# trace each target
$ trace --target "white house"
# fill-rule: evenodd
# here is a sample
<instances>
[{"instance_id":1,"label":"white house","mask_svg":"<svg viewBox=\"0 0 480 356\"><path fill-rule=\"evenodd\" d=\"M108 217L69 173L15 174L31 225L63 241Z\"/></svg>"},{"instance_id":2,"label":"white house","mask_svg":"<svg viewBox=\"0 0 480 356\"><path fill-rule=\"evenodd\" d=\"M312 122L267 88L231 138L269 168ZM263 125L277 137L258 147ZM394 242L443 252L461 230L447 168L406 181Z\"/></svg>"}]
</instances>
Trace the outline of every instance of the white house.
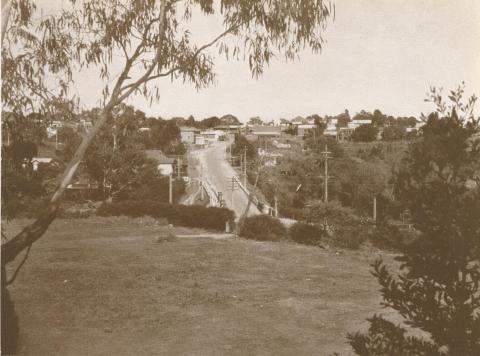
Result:
<instances>
[{"instance_id":1,"label":"white house","mask_svg":"<svg viewBox=\"0 0 480 356\"><path fill-rule=\"evenodd\" d=\"M257 137L259 138L262 137L277 137L281 136L281 127L279 126L253 126L251 129L251 133Z\"/></svg>"},{"instance_id":2,"label":"white house","mask_svg":"<svg viewBox=\"0 0 480 356\"><path fill-rule=\"evenodd\" d=\"M173 173L175 168L176 160L172 158L170 158L164 155L164 153L160 150L146 150L145 153L147 157L155 161L156 161L157 165L158 172L163 175L169 175Z\"/></svg>"},{"instance_id":3,"label":"white house","mask_svg":"<svg viewBox=\"0 0 480 356\"><path fill-rule=\"evenodd\" d=\"M370 119L355 119L348 123L347 127L350 129L354 130L360 126L363 125L368 125L372 123L372 120Z\"/></svg>"},{"instance_id":4,"label":"white house","mask_svg":"<svg viewBox=\"0 0 480 356\"><path fill-rule=\"evenodd\" d=\"M205 143L210 143L215 142L221 140L222 137L225 137L225 132L220 130L209 130L201 133L201 136L203 136L205 141Z\"/></svg>"},{"instance_id":5,"label":"white house","mask_svg":"<svg viewBox=\"0 0 480 356\"><path fill-rule=\"evenodd\" d=\"M192 127L180 127L181 141L183 143L195 144L195 135L200 133L200 130L196 128Z\"/></svg>"},{"instance_id":6,"label":"white house","mask_svg":"<svg viewBox=\"0 0 480 356\"><path fill-rule=\"evenodd\" d=\"M32 169L35 171L37 171L41 165L45 165L58 166L58 161L52 158L48 157L34 157L31 159Z\"/></svg>"},{"instance_id":7,"label":"white house","mask_svg":"<svg viewBox=\"0 0 480 356\"><path fill-rule=\"evenodd\" d=\"M195 145L204 146L206 144L205 139L205 138L202 134L199 134L195 135Z\"/></svg>"},{"instance_id":8,"label":"white house","mask_svg":"<svg viewBox=\"0 0 480 356\"><path fill-rule=\"evenodd\" d=\"M330 136L337 137L338 132L337 131L336 122L335 124L331 123L329 123L323 133L324 136Z\"/></svg>"},{"instance_id":9,"label":"white house","mask_svg":"<svg viewBox=\"0 0 480 356\"><path fill-rule=\"evenodd\" d=\"M297 126L297 135L304 137L307 132L308 131L316 128L316 125L314 124L301 124Z\"/></svg>"}]
</instances>

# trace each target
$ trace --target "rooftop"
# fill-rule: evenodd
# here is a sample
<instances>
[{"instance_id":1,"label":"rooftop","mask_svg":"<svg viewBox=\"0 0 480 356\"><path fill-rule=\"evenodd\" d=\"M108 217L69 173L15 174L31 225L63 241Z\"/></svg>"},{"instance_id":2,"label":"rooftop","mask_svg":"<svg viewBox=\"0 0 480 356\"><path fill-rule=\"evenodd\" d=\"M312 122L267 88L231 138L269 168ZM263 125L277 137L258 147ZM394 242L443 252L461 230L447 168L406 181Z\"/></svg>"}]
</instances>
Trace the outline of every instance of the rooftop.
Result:
<instances>
[{"instance_id":1,"label":"rooftop","mask_svg":"<svg viewBox=\"0 0 480 356\"><path fill-rule=\"evenodd\" d=\"M146 153L147 158L155 160L158 164L173 164L175 161L175 159L167 157L161 150L145 150L145 155Z\"/></svg>"}]
</instances>

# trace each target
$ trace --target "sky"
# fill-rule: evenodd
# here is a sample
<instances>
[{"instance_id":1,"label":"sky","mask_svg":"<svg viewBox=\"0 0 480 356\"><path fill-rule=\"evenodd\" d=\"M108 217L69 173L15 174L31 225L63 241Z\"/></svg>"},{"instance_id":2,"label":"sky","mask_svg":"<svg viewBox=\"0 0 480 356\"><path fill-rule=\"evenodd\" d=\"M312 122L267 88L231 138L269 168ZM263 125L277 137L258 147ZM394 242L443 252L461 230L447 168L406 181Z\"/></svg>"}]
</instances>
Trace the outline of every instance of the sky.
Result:
<instances>
[{"instance_id":1,"label":"sky","mask_svg":"<svg viewBox=\"0 0 480 356\"><path fill-rule=\"evenodd\" d=\"M198 119L216 115L233 114L243 122L256 115L267 120L282 118L290 119L298 115L335 115L348 109L351 114L364 110L371 111L378 109L387 114L397 116L416 116L433 110L432 104L424 102L429 86L443 87L445 92L458 86L464 80L466 84L466 94L480 94L480 2L475 0L332 0L335 6L335 19L330 20L324 36L327 42L320 54L313 54L307 51L300 54L300 59L293 62L274 60L259 79L252 79L247 62L228 62L220 57L216 62L217 82L208 88L197 91L191 86L165 79L157 82L161 95L160 101L151 105L139 96L131 98L128 103L152 116L172 117L192 115ZM78 78L73 92L80 97L84 109L97 105L101 90L97 73L82 73ZM190 25L202 38L214 38L219 32L219 17L213 16L204 21L195 21ZM58 7L58 0L38 0L39 7Z\"/></svg>"}]
</instances>

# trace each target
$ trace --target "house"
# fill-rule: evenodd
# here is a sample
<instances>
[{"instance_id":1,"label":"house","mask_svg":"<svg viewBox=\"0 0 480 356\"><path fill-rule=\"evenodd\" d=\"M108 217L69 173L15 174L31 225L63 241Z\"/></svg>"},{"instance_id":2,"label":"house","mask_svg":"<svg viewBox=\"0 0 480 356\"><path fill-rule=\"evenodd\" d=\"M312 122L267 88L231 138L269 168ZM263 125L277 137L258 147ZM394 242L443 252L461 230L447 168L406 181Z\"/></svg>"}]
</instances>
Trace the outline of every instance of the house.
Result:
<instances>
[{"instance_id":1,"label":"house","mask_svg":"<svg viewBox=\"0 0 480 356\"><path fill-rule=\"evenodd\" d=\"M251 134L256 136L258 138L263 137L261 138L272 137L280 137L282 132L281 131L281 127L279 126L254 126L250 128L251 132Z\"/></svg>"},{"instance_id":2,"label":"house","mask_svg":"<svg viewBox=\"0 0 480 356\"><path fill-rule=\"evenodd\" d=\"M283 154L274 152L268 152L264 149L262 148L258 148L258 154L261 158L264 166L268 166L272 167L275 166L280 163L280 160L282 156L283 158Z\"/></svg>"},{"instance_id":3,"label":"house","mask_svg":"<svg viewBox=\"0 0 480 356\"><path fill-rule=\"evenodd\" d=\"M195 136L195 145L202 146L206 145L205 138L202 134L198 134L196 135Z\"/></svg>"},{"instance_id":4,"label":"house","mask_svg":"<svg viewBox=\"0 0 480 356\"><path fill-rule=\"evenodd\" d=\"M40 166L44 166L59 167L59 161L53 158L47 157L33 157L31 160L32 167L33 171L37 171L38 170Z\"/></svg>"},{"instance_id":5,"label":"house","mask_svg":"<svg viewBox=\"0 0 480 356\"><path fill-rule=\"evenodd\" d=\"M291 145L288 143L281 143L276 140L274 140L272 144L273 144L274 147L281 149L287 149L291 148Z\"/></svg>"},{"instance_id":6,"label":"house","mask_svg":"<svg viewBox=\"0 0 480 356\"><path fill-rule=\"evenodd\" d=\"M192 127L188 127L184 126L185 127L180 127L181 141L183 143L194 144L195 142L195 136L196 134L200 134L200 130L196 128Z\"/></svg>"},{"instance_id":7,"label":"house","mask_svg":"<svg viewBox=\"0 0 480 356\"><path fill-rule=\"evenodd\" d=\"M336 125L336 122L335 124L331 123L329 123L323 133L324 136L332 136L336 138L338 133Z\"/></svg>"},{"instance_id":8,"label":"house","mask_svg":"<svg viewBox=\"0 0 480 356\"><path fill-rule=\"evenodd\" d=\"M174 158L170 158L164 155L164 153L160 150L145 150L145 155L146 153L147 158L154 160L157 164L157 168L160 174L165 175L169 175L173 173L175 171L176 161Z\"/></svg>"},{"instance_id":9,"label":"house","mask_svg":"<svg viewBox=\"0 0 480 356\"><path fill-rule=\"evenodd\" d=\"M347 127L350 129L354 130L360 126L363 125L369 125L373 122L372 121L371 119L355 119L353 120L347 124Z\"/></svg>"},{"instance_id":10,"label":"house","mask_svg":"<svg viewBox=\"0 0 480 356\"><path fill-rule=\"evenodd\" d=\"M297 126L297 136L301 136L301 137L305 136L306 133L311 130L316 128L316 125L314 124L301 124Z\"/></svg>"},{"instance_id":11,"label":"house","mask_svg":"<svg viewBox=\"0 0 480 356\"><path fill-rule=\"evenodd\" d=\"M225 132L220 130L209 130L201 133L201 137L202 135L204 138L205 143L210 143L220 141L225 137Z\"/></svg>"}]
</instances>

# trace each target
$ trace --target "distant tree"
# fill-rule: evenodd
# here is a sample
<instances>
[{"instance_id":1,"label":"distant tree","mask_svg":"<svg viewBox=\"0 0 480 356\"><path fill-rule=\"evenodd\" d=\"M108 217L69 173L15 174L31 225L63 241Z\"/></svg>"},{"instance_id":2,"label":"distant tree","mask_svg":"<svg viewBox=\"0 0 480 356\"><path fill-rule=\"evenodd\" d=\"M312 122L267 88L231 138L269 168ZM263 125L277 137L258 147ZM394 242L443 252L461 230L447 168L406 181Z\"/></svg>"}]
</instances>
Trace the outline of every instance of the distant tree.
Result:
<instances>
[{"instance_id":1,"label":"distant tree","mask_svg":"<svg viewBox=\"0 0 480 356\"><path fill-rule=\"evenodd\" d=\"M240 121L238 119L238 118L231 114L229 114L222 116L221 119L220 119L223 125L236 125L240 124Z\"/></svg>"},{"instance_id":2,"label":"distant tree","mask_svg":"<svg viewBox=\"0 0 480 356\"><path fill-rule=\"evenodd\" d=\"M353 132L351 136L351 140L358 142L371 142L376 140L378 132L378 128L370 124L363 124L356 128Z\"/></svg>"},{"instance_id":3,"label":"distant tree","mask_svg":"<svg viewBox=\"0 0 480 356\"><path fill-rule=\"evenodd\" d=\"M372 125L376 126L377 127L384 127L386 123L387 117L387 116L383 114L380 110L376 109L373 113L372 118L371 116L372 121Z\"/></svg>"},{"instance_id":4,"label":"distant tree","mask_svg":"<svg viewBox=\"0 0 480 356\"><path fill-rule=\"evenodd\" d=\"M236 134L234 142L232 146L232 154L235 155L243 155L244 153L245 147L247 151L247 158L251 159L255 159L257 155L257 152L255 146L250 142L244 136L240 134Z\"/></svg>"},{"instance_id":5,"label":"distant tree","mask_svg":"<svg viewBox=\"0 0 480 356\"><path fill-rule=\"evenodd\" d=\"M472 113L475 97L470 98L467 104L462 103L463 86L449 95L452 105L446 104L438 90L432 89L431 98L437 106L437 112L430 115L419 139L412 144L395 178L395 191L404 208L408 208L413 222L420 235L414 242L404 248L397 260L401 263L398 274L391 273L380 259L374 263L374 274L380 283L383 305L397 311L403 318L405 324L414 329L419 329L428 334L426 339L406 331L404 326L394 324L380 315L369 319L370 329L365 333L349 334L350 343L358 355L454 355L471 356L480 354L480 186L478 178L480 170L480 156L479 121L474 119Z\"/></svg>"},{"instance_id":6,"label":"distant tree","mask_svg":"<svg viewBox=\"0 0 480 356\"><path fill-rule=\"evenodd\" d=\"M213 128L217 126L220 126L222 123L221 119L215 116L214 116L207 118L203 119L200 123L200 127L203 129L208 129Z\"/></svg>"},{"instance_id":7,"label":"distant tree","mask_svg":"<svg viewBox=\"0 0 480 356\"><path fill-rule=\"evenodd\" d=\"M151 149L159 149L165 152L165 153L169 152L174 151L176 146L180 145L180 130L175 121L171 120L153 120L149 122L150 132L148 138L144 140L146 148Z\"/></svg>"},{"instance_id":8,"label":"distant tree","mask_svg":"<svg viewBox=\"0 0 480 356\"><path fill-rule=\"evenodd\" d=\"M364 110L361 110L360 112L356 114L353 118L353 120L372 120L373 116L372 113L368 112Z\"/></svg>"},{"instance_id":9,"label":"distant tree","mask_svg":"<svg viewBox=\"0 0 480 356\"><path fill-rule=\"evenodd\" d=\"M393 126L388 126L383 129L382 134L382 139L385 141L390 141L401 140L405 138L406 136L406 128L402 126L398 125L391 125Z\"/></svg>"},{"instance_id":10,"label":"distant tree","mask_svg":"<svg viewBox=\"0 0 480 356\"><path fill-rule=\"evenodd\" d=\"M345 112L340 114L335 117L338 121L337 122L337 128L346 127L351 120L348 110L345 110Z\"/></svg>"},{"instance_id":11,"label":"distant tree","mask_svg":"<svg viewBox=\"0 0 480 356\"><path fill-rule=\"evenodd\" d=\"M249 119L248 124L249 125L255 126L256 125L263 125L263 122L260 117L256 116L258 117L253 117Z\"/></svg>"}]
</instances>

